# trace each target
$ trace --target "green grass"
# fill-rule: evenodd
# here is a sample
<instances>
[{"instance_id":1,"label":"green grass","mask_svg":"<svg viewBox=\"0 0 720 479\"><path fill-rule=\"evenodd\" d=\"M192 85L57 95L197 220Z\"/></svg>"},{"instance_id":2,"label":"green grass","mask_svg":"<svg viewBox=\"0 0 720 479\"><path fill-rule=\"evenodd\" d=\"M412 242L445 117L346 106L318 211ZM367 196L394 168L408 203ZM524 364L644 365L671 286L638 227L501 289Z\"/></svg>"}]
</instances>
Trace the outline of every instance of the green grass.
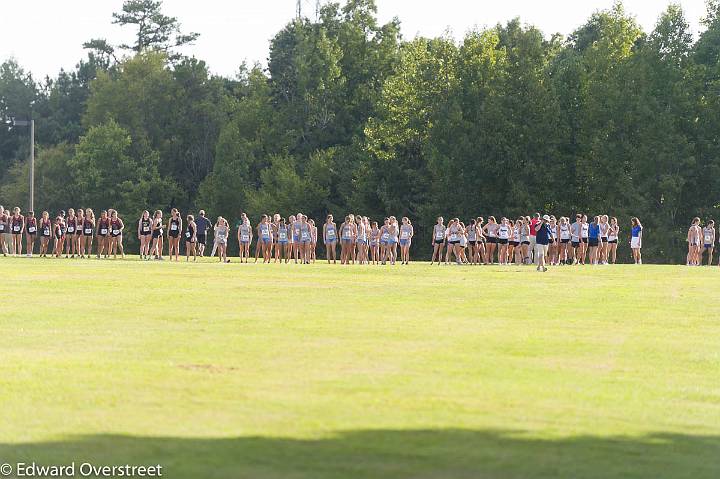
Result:
<instances>
[{"instance_id":1,"label":"green grass","mask_svg":"<svg viewBox=\"0 0 720 479\"><path fill-rule=\"evenodd\" d=\"M34 462L45 464L90 461L101 464L162 464L169 478L438 478L719 478L720 467L720 269L671 266L561 267L540 275L531 268L428 266L367 267L162 263L0 258L4 301L0 307L0 462Z\"/></svg>"}]
</instances>

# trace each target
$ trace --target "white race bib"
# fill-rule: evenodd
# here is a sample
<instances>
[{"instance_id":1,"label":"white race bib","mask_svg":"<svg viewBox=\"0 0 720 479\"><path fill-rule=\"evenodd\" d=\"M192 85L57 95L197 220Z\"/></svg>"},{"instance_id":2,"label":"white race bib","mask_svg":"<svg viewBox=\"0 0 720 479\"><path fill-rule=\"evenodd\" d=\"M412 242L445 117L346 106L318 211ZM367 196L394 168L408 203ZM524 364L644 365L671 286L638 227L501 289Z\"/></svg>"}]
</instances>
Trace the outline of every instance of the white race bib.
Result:
<instances>
[{"instance_id":1,"label":"white race bib","mask_svg":"<svg viewBox=\"0 0 720 479\"><path fill-rule=\"evenodd\" d=\"M175 231L177 230L177 224L173 223L172 222L170 230Z\"/></svg>"},{"instance_id":2,"label":"white race bib","mask_svg":"<svg viewBox=\"0 0 720 479\"><path fill-rule=\"evenodd\" d=\"M35 233L36 231L36 227L32 226L29 226L28 228L28 232L31 233Z\"/></svg>"},{"instance_id":3,"label":"white race bib","mask_svg":"<svg viewBox=\"0 0 720 479\"><path fill-rule=\"evenodd\" d=\"M102 235L106 235L108 230L105 228L101 228L100 233Z\"/></svg>"},{"instance_id":4,"label":"white race bib","mask_svg":"<svg viewBox=\"0 0 720 479\"><path fill-rule=\"evenodd\" d=\"M242 235L241 236L241 241L245 242L249 241L249 235L245 234L244 234Z\"/></svg>"}]
</instances>

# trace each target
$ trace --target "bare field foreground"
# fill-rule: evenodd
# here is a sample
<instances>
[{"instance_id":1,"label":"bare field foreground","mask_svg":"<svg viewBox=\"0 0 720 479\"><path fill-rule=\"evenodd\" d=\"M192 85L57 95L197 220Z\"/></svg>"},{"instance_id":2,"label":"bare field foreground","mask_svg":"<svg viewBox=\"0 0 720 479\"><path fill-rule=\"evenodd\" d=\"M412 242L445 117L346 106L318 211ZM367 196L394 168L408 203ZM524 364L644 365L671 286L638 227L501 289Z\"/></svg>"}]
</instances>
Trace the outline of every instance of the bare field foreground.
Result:
<instances>
[{"instance_id":1,"label":"bare field foreground","mask_svg":"<svg viewBox=\"0 0 720 479\"><path fill-rule=\"evenodd\" d=\"M529 267L371 266L188 263L0 258L4 297L0 307L0 461L16 468L18 462L51 465L87 462L102 465L161 465L168 478L438 478L612 478L717 479L720 469L720 268L636 265L558 268L541 275Z\"/></svg>"}]
</instances>

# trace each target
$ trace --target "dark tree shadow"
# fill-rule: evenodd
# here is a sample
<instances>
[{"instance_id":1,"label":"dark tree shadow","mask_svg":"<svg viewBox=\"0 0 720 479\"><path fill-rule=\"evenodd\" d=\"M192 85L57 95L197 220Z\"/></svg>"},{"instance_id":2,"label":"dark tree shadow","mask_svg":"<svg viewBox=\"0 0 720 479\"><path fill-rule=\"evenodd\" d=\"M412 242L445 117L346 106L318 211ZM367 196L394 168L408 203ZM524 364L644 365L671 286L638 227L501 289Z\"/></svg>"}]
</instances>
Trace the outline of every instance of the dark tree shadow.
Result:
<instances>
[{"instance_id":1,"label":"dark tree shadow","mask_svg":"<svg viewBox=\"0 0 720 479\"><path fill-rule=\"evenodd\" d=\"M137 437L117 435L84 436L53 442L0 445L0 462L35 462L46 465L85 461L100 464L162 464L165 478L216 478L305 478L312 479L335 478L434 478L443 479L466 478L574 478L720 479L720 437L663 433L640 437L600 437L584 436L555 440L534 439L522 431L476 430L443 430L369 430L341 432L324 439L310 440L262 437L212 438Z\"/></svg>"}]
</instances>

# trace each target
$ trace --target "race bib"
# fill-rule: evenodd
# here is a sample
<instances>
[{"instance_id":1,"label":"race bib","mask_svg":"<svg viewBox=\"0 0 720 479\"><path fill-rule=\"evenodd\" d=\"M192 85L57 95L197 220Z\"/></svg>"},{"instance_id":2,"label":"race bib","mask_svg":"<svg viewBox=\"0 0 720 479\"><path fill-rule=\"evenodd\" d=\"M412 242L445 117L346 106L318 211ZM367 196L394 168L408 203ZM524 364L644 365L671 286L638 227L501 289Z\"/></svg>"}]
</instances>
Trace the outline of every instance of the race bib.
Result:
<instances>
[{"instance_id":1,"label":"race bib","mask_svg":"<svg viewBox=\"0 0 720 479\"><path fill-rule=\"evenodd\" d=\"M108 231L106 228L101 228L100 233L102 235L106 235Z\"/></svg>"},{"instance_id":2,"label":"race bib","mask_svg":"<svg viewBox=\"0 0 720 479\"><path fill-rule=\"evenodd\" d=\"M118 235L120 234L120 230L115 229L115 230L112 231L113 236L114 235Z\"/></svg>"},{"instance_id":3,"label":"race bib","mask_svg":"<svg viewBox=\"0 0 720 479\"><path fill-rule=\"evenodd\" d=\"M142 231L149 234L150 230L149 226L143 226Z\"/></svg>"},{"instance_id":4,"label":"race bib","mask_svg":"<svg viewBox=\"0 0 720 479\"><path fill-rule=\"evenodd\" d=\"M444 235L444 232L440 231L437 231L435 237L437 237L435 238L439 240L443 239Z\"/></svg>"},{"instance_id":5,"label":"race bib","mask_svg":"<svg viewBox=\"0 0 720 479\"><path fill-rule=\"evenodd\" d=\"M710 244L712 241L712 236L708 235L706 235L705 238L705 242L706 244Z\"/></svg>"},{"instance_id":6,"label":"race bib","mask_svg":"<svg viewBox=\"0 0 720 479\"><path fill-rule=\"evenodd\" d=\"M454 234L454 233L450 235L450 240L452 241L456 241L457 239L457 234Z\"/></svg>"},{"instance_id":7,"label":"race bib","mask_svg":"<svg viewBox=\"0 0 720 479\"><path fill-rule=\"evenodd\" d=\"M0 232L4 232L5 230L5 226L4 224L0 224Z\"/></svg>"},{"instance_id":8,"label":"race bib","mask_svg":"<svg viewBox=\"0 0 720 479\"><path fill-rule=\"evenodd\" d=\"M409 237L409 233L407 231L403 231L401 234L401 239L407 239Z\"/></svg>"},{"instance_id":9,"label":"race bib","mask_svg":"<svg viewBox=\"0 0 720 479\"><path fill-rule=\"evenodd\" d=\"M287 239L287 233L284 231L280 231L279 233L279 237L282 241L283 240Z\"/></svg>"},{"instance_id":10,"label":"race bib","mask_svg":"<svg viewBox=\"0 0 720 479\"><path fill-rule=\"evenodd\" d=\"M250 241L249 240L249 235L245 234L241 235L241 241L246 242Z\"/></svg>"},{"instance_id":11,"label":"race bib","mask_svg":"<svg viewBox=\"0 0 720 479\"><path fill-rule=\"evenodd\" d=\"M309 234L306 232L302 232L302 237L301 237L303 241L309 241Z\"/></svg>"},{"instance_id":12,"label":"race bib","mask_svg":"<svg viewBox=\"0 0 720 479\"><path fill-rule=\"evenodd\" d=\"M44 228L43 233L44 236L50 236L50 232L49 228Z\"/></svg>"},{"instance_id":13,"label":"race bib","mask_svg":"<svg viewBox=\"0 0 720 479\"><path fill-rule=\"evenodd\" d=\"M333 230L328 230L327 235L328 238L330 239L334 239L335 237L335 231Z\"/></svg>"},{"instance_id":14,"label":"race bib","mask_svg":"<svg viewBox=\"0 0 720 479\"><path fill-rule=\"evenodd\" d=\"M28 232L31 233L35 233L36 231L36 227L32 226L29 226L28 228Z\"/></svg>"},{"instance_id":15,"label":"race bib","mask_svg":"<svg viewBox=\"0 0 720 479\"><path fill-rule=\"evenodd\" d=\"M389 233L385 233L383 234L382 235L382 239L385 240L389 239L390 236Z\"/></svg>"},{"instance_id":16,"label":"race bib","mask_svg":"<svg viewBox=\"0 0 720 479\"><path fill-rule=\"evenodd\" d=\"M20 232L21 228L20 226L16 225L13 226L13 231L16 232Z\"/></svg>"},{"instance_id":17,"label":"race bib","mask_svg":"<svg viewBox=\"0 0 720 479\"><path fill-rule=\"evenodd\" d=\"M177 230L177 224L173 223L172 222L170 230L175 231Z\"/></svg>"},{"instance_id":18,"label":"race bib","mask_svg":"<svg viewBox=\"0 0 720 479\"><path fill-rule=\"evenodd\" d=\"M188 230L185 234L186 238L190 239L191 238L191 234Z\"/></svg>"},{"instance_id":19,"label":"race bib","mask_svg":"<svg viewBox=\"0 0 720 479\"><path fill-rule=\"evenodd\" d=\"M84 231L85 235L91 235L92 233L92 229L90 228L85 228Z\"/></svg>"},{"instance_id":20,"label":"race bib","mask_svg":"<svg viewBox=\"0 0 720 479\"><path fill-rule=\"evenodd\" d=\"M73 226L68 226L67 230L69 234L70 233L74 233L75 229L75 227Z\"/></svg>"}]
</instances>

